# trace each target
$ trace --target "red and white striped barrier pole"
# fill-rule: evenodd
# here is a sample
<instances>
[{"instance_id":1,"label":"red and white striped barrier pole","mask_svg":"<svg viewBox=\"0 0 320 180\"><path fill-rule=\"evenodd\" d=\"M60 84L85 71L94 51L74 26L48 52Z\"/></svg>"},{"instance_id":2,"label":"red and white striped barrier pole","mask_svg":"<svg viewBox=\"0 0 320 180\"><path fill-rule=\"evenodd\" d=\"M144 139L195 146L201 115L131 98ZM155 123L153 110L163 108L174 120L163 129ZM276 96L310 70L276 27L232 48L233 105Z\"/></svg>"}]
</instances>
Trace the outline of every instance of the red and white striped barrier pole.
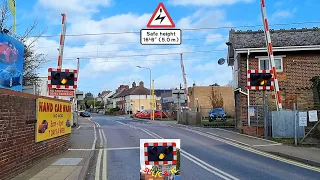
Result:
<instances>
[{"instance_id":1,"label":"red and white striped barrier pole","mask_svg":"<svg viewBox=\"0 0 320 180\"><path fill-rule=\"evenodd\" d=\"M277 107L277 111L281 110L282 108L281 96L280 92L279 87L276 70L274 58L271 39L269 28L268 21L266 14L265 0L261 0L261 10L264 27L264 29L266 40L266 45L268 50L268 54L273 72L274 79L275 91Z\"/></svg>"},{"instance_id":2,"label":"red and white striped barrier pole","mask_svg":"<svg viewBox=\"0 0 320 180\"><path fill-rule=\"evenodd\" d=\"M60 68L61 70L62 66L63 52L65 38L66 28L66 14L62 13L64 14L60 14L62 15L62 29L60 37L59 55L58 60L58 68Z\"/></svg>"}]
</instances>

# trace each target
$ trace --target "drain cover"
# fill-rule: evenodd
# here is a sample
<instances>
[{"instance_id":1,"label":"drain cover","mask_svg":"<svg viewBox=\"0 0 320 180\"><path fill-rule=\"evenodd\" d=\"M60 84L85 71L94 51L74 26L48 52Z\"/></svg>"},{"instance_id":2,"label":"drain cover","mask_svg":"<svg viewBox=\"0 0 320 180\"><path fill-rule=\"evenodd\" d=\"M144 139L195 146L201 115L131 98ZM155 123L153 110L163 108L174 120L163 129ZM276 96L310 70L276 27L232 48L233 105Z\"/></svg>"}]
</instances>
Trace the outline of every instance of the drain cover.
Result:
<instances>
[{"instance_id":1,"label":"drain cover","mask_svg":"<svg viewBox=\"0 0 320 180\"><path fill-rule=\"evenodd\" d=\"M83 158L61 158L54 163L52 165L67 166L73 166L78 164Z\"/></svg>"}]
</instances>

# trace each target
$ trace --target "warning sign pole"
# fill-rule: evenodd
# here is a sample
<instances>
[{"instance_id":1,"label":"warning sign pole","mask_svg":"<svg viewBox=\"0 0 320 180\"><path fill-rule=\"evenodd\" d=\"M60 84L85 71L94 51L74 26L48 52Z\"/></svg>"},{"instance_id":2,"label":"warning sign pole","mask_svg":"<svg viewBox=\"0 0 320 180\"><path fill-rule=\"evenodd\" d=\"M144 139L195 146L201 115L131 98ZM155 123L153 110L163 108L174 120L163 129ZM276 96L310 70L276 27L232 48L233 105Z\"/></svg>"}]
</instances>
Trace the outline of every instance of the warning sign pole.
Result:
<instances>
[{"instance_id":1,"label":"warning sign pole","mask_svg":"<svg viewBox=\"0 0 320 180\"><path fill-rule=\"evenodd\" d=\"M265 37L267 49L268 54L271 65L273 72L274 79L275 91L276 100L277 110L278 111L282 109L281 95L280 93L279 86L278 82L276 69L275 64L273 52L271 38L269 28L268 21L266 13L265 1L263 0L261 0L261 8L262 18L264 26Z\"/></svg>"}]
</instances>

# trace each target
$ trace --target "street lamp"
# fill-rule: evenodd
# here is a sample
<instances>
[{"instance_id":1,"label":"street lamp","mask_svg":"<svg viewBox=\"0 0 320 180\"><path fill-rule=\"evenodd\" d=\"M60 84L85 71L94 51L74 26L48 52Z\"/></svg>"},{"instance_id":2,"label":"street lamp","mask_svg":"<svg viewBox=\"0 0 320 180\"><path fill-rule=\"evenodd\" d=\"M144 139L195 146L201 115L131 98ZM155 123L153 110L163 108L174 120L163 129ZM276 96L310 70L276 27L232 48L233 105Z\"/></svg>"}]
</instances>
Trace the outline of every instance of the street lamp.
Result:
<instances>
[{"instance_id":1,"label":"street lamp","mask_svg":"<svg viewBox=\"0 0 320 180\"><path fill-rule=\"evenodd\" d=\"M152 104L152 78L151 69L150 68L139 66L135 66L142 69L148 69L150 72L150 107ZM152 115L150 115L150 120L152 120Z\"/></svg>"}]
</instances>

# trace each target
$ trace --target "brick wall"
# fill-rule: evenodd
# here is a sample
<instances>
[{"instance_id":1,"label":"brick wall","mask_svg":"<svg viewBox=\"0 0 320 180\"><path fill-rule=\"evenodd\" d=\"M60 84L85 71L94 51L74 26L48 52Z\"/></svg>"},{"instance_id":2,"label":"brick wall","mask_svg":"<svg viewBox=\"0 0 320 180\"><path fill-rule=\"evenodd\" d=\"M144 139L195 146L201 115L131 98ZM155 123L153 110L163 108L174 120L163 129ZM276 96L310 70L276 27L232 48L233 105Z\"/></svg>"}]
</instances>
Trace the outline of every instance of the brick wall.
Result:
<instances>
[{"instance_id":1,"label":"brick wall","mask_svg":"<svg viewBox=\"0 0 320 180\"><path fill-rule=\"evenodd\" d=\"M6 180L26 170L38 161L60 153L68 149L69 145L69 140L70 134L51 139L43 142L35 143L36 106L36 100L39 96L12 91L0 89L0 166L0 180ZM67 102L62 100L60 101Z\"/></svg>"},{"instance_id":2,"label":"brick wall","mask_svg":"<svg viewBox=\"0 0 320 180\"><path fill-rule=\"evenodd\" d=\"M275 56L281 55L285 55L287 57L283 57L283 72L278 72L279 85L282 98L283 108L288 109L293 109L292 104L295 102L297 105L298 109L308 110L314 108L314 104L313 91L311 87L312 83L310 80L312 77L320 75L320 52L303 51L299 52L282 52L275 53ZM239 56L238 66L239 68L238 75L239 79L238 80L239 85L245 92L247 88L246 53ZM236 117L242 121L247 121L247 97L243 95L237 94L236 97L237 110L239 113ZM262 91L250 91L250 105L262 105ZM254 56L267 56L267 53L251 53L249 63L249 69L258 69L258 59ZM271 110L275 110L276 108L275 100L274 96L274 92L269 91L266 93L267 97L267 102Z\"/></svg>"}]
</instances>

